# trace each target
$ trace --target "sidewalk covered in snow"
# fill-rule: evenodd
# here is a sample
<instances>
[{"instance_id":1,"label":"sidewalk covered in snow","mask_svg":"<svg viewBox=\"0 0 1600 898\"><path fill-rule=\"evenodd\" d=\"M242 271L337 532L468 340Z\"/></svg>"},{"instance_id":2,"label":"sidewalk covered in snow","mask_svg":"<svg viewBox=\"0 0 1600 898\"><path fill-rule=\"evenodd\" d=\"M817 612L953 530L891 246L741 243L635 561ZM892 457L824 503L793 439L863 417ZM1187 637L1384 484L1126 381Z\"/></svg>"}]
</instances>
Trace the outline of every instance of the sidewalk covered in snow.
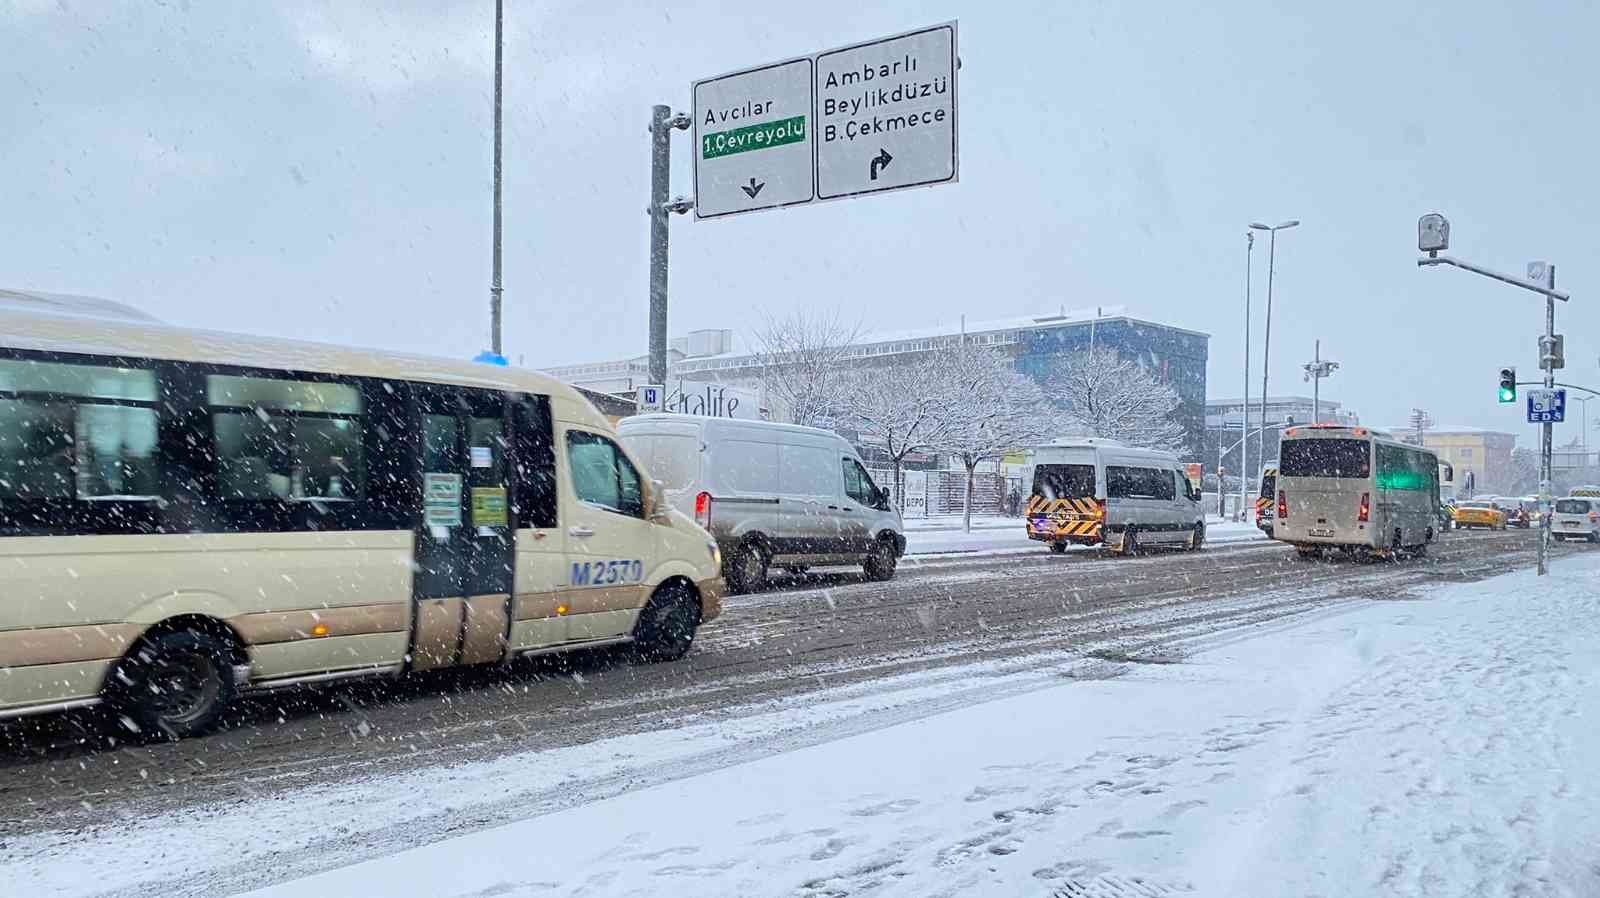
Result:
<instances>
[{"instance_id":1,"label":"sidewalk covered in snow","mask_svg":"<svg viewBox=\"0 0 1600 898\"><path fill-rule=\"evenodd\" d=\"M881 728L685 778L278 885L259 896L804 895L945 895L1146 894L1190 894L1214 896L1353 895L1600 895L1600 552L1561 561L1547 579L1524 573L1346 604L1281 625L1163 649L1074 661L1026 690L908 721L888 714Z\"/></svg>"}]
</instances>

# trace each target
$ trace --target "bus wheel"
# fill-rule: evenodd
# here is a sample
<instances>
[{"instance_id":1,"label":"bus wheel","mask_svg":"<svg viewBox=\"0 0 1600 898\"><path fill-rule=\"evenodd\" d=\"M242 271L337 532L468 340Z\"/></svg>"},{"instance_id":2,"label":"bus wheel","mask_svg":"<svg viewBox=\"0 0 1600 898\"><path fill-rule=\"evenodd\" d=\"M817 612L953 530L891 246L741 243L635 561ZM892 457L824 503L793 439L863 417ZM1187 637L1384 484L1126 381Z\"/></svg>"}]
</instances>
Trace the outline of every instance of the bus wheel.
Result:
<instances>
[{"instance_id":1,"label":"bus wheel","mask_svg":"<svg viewBox=\"0 0 1600 898\"><path fill-rule=\"evenodd\" d=\"M175 740L203 734L218 724L223 712L238 694L233 675L230 647L218 638L201 632L182 630L157 635L141 642L112 672L107 696L122 725L144 738Z\"/></svg>"},{"instance_id":2,"label":"bus wheel","mask_svg":"<svg viewBox=\"0 0 1600 898\"><path fill-rule=\"evenodd\" d=\"M1302 560L1315 560L1321 558L1323 554L1322 548L1317 546L1296 546L1297 557Z\"/></svg>"},{"instance_id":3,"label":"bus wheel","mask_svg":"<svg viewBox=\"0 0 1600 898\"><path fill-rule=\"evenodd\" d=\"M893 578L897 562L895 548L889 539L879 539L874 544L865 559L863 566L865 577L870 581L887 581Z\"/></svg>"},{"instance_id":4,"label":"bus wheel","mask_svg":"<svg viewBox=\"0 0 1600 898\"><path fill-rule=\"evenodd\" d=\"M641 660L652 662L671 661L683 657L690 649L700 621L699 600L690 588L674 580L659 587L642 610L634 628L635 655Z\"/></svg>"},{"instance_id":5,"label":"bus wheel","mask_svg":"<svg viewBox=\"0 0 1600 898\"><path fill-rule=\"evenodd\" d=\"M1396 562L1400 560L1405 550L1402 543L1402 534L1400 530L1395 530L1391 540L1387 555L1387 559L1392 562Z\"/></svg>"},{"instance_id":6,"label":"bus wheel","mask_svg":"<svg viewBox=\"0 0 1600 898\"><path fill-rule=\"evenodd\" d=\"M1191 551L1197 551L1202 548L1205 538L1205 524L1202 522L1196 524L1194 529L1190 537L1187 548Z\"/></svg>"},{"instance_id":7,"label":"bus wheel","mask_svg":"<svg viewBox=\"0 0 1600 898\"><path fill-rule=\"evenodd\" d=\"M748 593L761 589L766 585L768 570L768 561L764 551L758 543L748 542L736 549L730 565L728 575L729 586L735 593Z\"/></svg>"},{"instance_id":8,"label":"bus wheel","mask_svg":"<svg viewBox=\"0 0 1600 898\"><path fill-rule=\"evenodd\" d=\"M1063 542L1052 542L1048 544L1050 552L1054 554L1064 554L1067 550L1067 544Z\"/></svg>"}]
</instances>

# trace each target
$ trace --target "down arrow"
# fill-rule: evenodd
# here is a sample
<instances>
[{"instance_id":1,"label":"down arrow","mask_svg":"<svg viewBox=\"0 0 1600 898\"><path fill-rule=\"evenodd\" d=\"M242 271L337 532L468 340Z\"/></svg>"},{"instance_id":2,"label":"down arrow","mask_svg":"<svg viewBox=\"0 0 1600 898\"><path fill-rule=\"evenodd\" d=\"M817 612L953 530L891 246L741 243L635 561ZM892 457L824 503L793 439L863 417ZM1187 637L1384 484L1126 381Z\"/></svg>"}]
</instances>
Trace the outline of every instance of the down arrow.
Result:
<instances>
[{"instance_id":1,"label":"down arrow","mask_svg":"<svg viewBox=\"0 0 1600 898\"><path fill-rule=\"evenodd\" d=\"M752 199L756 197L764 186L764 182L758 183L754 177L751 177L747 185L741 185L741 189Z\"/></svg>"}]
</instances>

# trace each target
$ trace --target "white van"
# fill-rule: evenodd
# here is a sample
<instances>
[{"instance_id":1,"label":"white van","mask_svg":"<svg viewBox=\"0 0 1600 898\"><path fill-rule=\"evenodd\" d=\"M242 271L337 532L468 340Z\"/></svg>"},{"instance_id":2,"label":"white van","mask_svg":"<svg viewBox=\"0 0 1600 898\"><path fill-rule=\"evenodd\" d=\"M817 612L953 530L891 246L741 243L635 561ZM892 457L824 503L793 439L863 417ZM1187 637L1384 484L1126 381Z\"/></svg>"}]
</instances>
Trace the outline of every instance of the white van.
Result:
<instances>
[{"instance_id":1,"label":"white van","mask_svg":"<svg viewBox=\"0 0 1600 898\"><path fill-rule=\"evenodd\" d=\"M1554 500L1551 525L1552 535L1559 541L1582 539L1591 543L1600 542L1600 499L1576 495Z\"/></svg>"},{"instance_id":2,"label":"white van","mask_svg":"<svg viewBox=\"0 0 1600 898\"><path fill-rule=\"evenodd\" d=\"M618 429L620 439L664 487L668 502L709 531L720 546L729 589L742 592L761 588L774 564L797 574L814 565L861 564L869 580L889 580L905 547L903 523L884 491L873 484L853 447L833 432L796 425L672 414L647 414L624 419Z\"/></svg>"},{"instance_id":3,"label":"white van","mask_svg":"<svg viewBox=\"0 0 1600 898\"><path fill-rule=\"evenodd\" d=\"M1142 544L1170 544L1198 550L1205 540L1205 525L1200 492L1194 488L1174 453L1129 447L1115 440L1099 438L1063 439L1034 449L1023 477L1033 485L1026 509L1028 538L1048 543L1053 552L1064 552L1069 544L1104 545L1127 555L1136 554Z\"/></svg>"}]
</instances>

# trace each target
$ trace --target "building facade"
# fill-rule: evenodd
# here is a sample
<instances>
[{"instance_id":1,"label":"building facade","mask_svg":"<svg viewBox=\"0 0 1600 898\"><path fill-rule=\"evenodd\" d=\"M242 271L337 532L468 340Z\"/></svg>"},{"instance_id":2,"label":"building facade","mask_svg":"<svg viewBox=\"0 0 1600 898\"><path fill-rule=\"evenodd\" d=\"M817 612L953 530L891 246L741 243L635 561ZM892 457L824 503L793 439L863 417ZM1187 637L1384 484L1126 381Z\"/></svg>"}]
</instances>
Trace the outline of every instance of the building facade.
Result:
<instances>
[{"instance_id":1,"label":"building facade","mask_svg":"<svg viewBox=\"0 0 1600 898\"><path fill-rule=\"evenodd\" d=\"M1178 419L1184 428L1191 461L1205 444L1205 385L1209 338L1207 334L1129 316L1122 308L1102 308L975 322L864 336L845 353L846 364L867 365L912 358L963 341L994 347L1014 360L1019 370L1042 381L1059 357L1094 346L1109 347L1136 361L1174 389L1180 400ZM733 350L730 331L695 332L674 342L669 354L670 377L737 385L750 389L760 389L764 362L758 354ZM632 359L555 367L544 372L575 385L608 392L627 392L646 382L648 366L644 357ZM708 333L728 335L724 341L696 336ZM696 354L723 345L729 347L723 352Z\"/></svg>"},{"instance_id":2,"label":"building facade","mask_svg":"<svg viewBox=\"0 0 1600 898\"><path fill-rule=\"evenodd\" d=\"M1487 494L1513 490L1516 479L1512 464L1512 453L1517 439L1514 434L1470 427L1432 428L1423 433L1422 446L1435 451L1442 461L1449 462L1454 469L1455 480L1458 490L1465 485L1467 472L1472 473L1476 493ZM1393 431L1398 437L1405 433L1404 429Z\"/></svg>"}]
</instances>

